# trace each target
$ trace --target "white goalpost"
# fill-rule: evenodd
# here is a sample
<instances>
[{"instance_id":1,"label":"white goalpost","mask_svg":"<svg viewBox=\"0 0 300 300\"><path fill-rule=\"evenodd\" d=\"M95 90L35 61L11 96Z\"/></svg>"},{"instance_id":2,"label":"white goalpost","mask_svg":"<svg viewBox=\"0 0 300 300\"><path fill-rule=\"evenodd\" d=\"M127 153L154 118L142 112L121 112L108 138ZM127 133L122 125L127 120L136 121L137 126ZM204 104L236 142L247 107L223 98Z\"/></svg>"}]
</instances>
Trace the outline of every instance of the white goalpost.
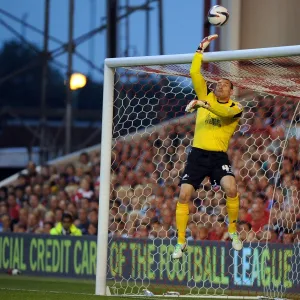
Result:
<instances>
[{"instance_id":1,"label":"white goalpost","mask_svg":"<svg viewBox=\"0 0 300 300\"><path fill-rule=\"evenodd\" d=\"M143 57L111 58L105 60L104 80L99 202L96 277L96 295L147 295L147 289L159 296L174 291L182 296L212 299L297 299L300 294L300 101L300 46L281 47L204 53L202 72L211 89L220 78L229 78L235 86L234 98L244 106L243 116L230 144L228 153L237 181L240 202L239 231L245 246L239 253L233 250L226 238L227 216L224 193L206 179L190 201L190 218L187 231L189 251L180 261L172 261L171 256L176 239L175 217L174 212L179 190L178 183L193 136L195 115L184 114L185 105L195 97L189 74L190 65L194 54L168 55Z\"/></svg>"}]
</instances>

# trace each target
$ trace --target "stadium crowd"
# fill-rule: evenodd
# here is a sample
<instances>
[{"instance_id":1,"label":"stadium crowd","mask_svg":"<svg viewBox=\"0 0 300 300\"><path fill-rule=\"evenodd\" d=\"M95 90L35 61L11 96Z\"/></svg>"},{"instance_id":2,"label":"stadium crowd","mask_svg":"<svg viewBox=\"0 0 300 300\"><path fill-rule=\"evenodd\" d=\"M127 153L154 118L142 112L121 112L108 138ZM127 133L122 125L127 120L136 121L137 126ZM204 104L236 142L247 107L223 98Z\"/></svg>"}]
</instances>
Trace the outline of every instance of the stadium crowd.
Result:
<instances>
[{"instance_id":1,"label":"stadium crowd","mask_svg":"<svg viewBox=\"0 0 300 300\"><path fill-rule=\"evenodd\" d=\"M295 112L295 101L291 99L270 99L267 97L254 99L258 104L250 109L245 109L243 120L231 141L228 152L237 181L240 197L239 230L242 240L250 242L265 241L287 244L300 241L300 151L299 118L289 127ZM112 152L112 169L109 230L109 236L128 238L172 238L176 236L175 219L175 206L179 193L179 177L183 169L193 137L193 122L183 117L180 122L158 127L154 132L147 136L136 135L130 140L119 138L114 145ZM25 173L20 174L15 183L0 189L0 232L49 234L67 215L82 235L97 235L98 209L98 196L101 185L99 178L99 152L82 153L76 161L61 165L44 165L38 173L34 163L30 162ZM228 240L225 196L218 186L211 185L207 177L190 202L190 220L187 232L188 240ZM281 152L282 146L286 149Z\"/></svg>"}]
</instances>

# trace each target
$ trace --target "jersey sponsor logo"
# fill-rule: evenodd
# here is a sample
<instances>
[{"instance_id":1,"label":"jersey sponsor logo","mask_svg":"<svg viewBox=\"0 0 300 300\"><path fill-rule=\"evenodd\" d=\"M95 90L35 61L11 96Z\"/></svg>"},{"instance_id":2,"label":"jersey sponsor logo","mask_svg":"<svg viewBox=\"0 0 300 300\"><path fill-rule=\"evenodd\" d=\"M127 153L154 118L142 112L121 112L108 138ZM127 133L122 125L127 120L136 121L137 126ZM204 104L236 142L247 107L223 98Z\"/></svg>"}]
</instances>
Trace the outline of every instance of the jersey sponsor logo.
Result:
<instances>
[{"instance_id":1,"label":"jersey sponsor logo","mask_svg":"<svg viewBox=\"0 0 300 300\"><path fill-rule=\"evenodd\" d=\"M218 127L221 127L221 120L216 118L212 118L209 114L206 118L205 123L208 124Z\"/></svg>"},{"instance_id":2,"label":"jersey sponsor logo","mask_svg":"<svg viewBox=\"0 0 300 300\"><path fill-rule=\"evenodd\" d=\"M234 173L232 171L232 167L229 165L224 165L223 164L222 169L228 173Z\"/></svg>"},{"instance_id":3,"label":"jersey sponsor logo","mask_svg":"<svg viewBox=\"0 0 300 300\"><path fill-rule=\"evenodd\" d=\"M188 173L187 175L186 173L182 178L182 180L187 180L189 177Z\"/></svg>"}]
</instances>

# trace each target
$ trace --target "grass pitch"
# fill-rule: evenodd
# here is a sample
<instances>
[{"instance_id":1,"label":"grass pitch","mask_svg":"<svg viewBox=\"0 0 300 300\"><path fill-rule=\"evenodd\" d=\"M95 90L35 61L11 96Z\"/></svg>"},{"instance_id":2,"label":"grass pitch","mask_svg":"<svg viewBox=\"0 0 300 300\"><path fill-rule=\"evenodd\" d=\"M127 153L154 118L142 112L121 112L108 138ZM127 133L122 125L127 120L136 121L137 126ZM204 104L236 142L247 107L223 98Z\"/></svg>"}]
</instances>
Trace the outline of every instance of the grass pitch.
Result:
<instances>
[{"instance_id":1,"label":"grass pitch","mask_svg":"<svg viewBox=\"0 0 300 300\"><path fill-rule=\"evenodd\" d=\"M30 277L0 275L0 299L15 300L41 300L39 299L48 300L75 300L80 299L84 300L95 299L109 299L105 297L98 297L94 296L94 281L82 281L50 278ZM115 297L110 297L115 299Z\"/></svg>"},{"instance_id":2,"label":"grass pitch","mask_svg":"<svg viewBox=\"0 0 300 300\"><path fill-rule=\"evenodd\" d=\"M150 297L142 296L135 297L107 296L94 296L95 288L95 282L92 280L80 280L56 278L36 277L31 277L22 275L20 276L11 276L4 274L0 276L0 299L11 300L87 300L105 300L128 299L148 299ZM153 292L158 295L162 295L167 290L173 290L172 287L169 288L157 285L149 288ZM154 296L149 299L174 299L174 297L171 298L167 297L156 297ZM290 299L300 299L297 297L287 297ZM190 298L180 297L180 299L192 299ZM209 297L205 300L212 300L214 299ZM255 296L254 292L252 295Z\"/></svg>"},{"instance_id":3,"label":"grass pitch","mask_svg":"<svg viewBox=\"0 0 300 300\"><path fill-rule=\"evenodd\" d=\"M143 296L134 297L98 296L94 296L95 288L95 281L54 278L19 276L0 275L0 299L11 300L89 300L114 300L122 298L123 299L149 299L149 297ZM166 287L162 288L156 287L156 289L152 291L160 295L166 291ZM175 298L161 297L151 297L150 299L173 299Z\"/></svg>"}]
</instances>

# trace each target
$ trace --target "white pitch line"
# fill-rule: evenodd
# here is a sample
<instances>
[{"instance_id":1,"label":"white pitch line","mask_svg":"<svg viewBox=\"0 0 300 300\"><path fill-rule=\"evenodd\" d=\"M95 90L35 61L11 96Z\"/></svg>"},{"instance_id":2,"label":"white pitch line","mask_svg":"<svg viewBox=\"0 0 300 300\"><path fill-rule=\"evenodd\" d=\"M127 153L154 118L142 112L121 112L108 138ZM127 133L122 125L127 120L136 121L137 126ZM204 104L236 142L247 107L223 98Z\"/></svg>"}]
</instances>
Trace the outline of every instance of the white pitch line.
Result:
<instances>
[{"instance_id":1,"label":"white pitch line","mask_svg":"<svg viewBox=\"0 0 300 300\"><path fill-rule=\"evenodd\" d=\"M225 297L204 295L205 296L194 295L196 296L190 295L181 295L174 298L182 298L180 297L189 298L196 298L194 297L205 299L205 298L216 299L240 299L238 300L245 299L262 299L258 296L229 296ZM22 289L10 288L0 288L0 290L14 291L35 292L49 293L58 294L80 295L82 295L95 296L95 294L83 293L65 292L61 291L55 291L35 290ZM120 296L125 298L130 297L134 298L135 297L148 297L144 295L110 295L113 296ZM173 298L175 297L163 295L156 295L153 297L158 297ZM285 300L289 300L288 299L276 298L275 299ZM271 298L272 299L274 299L275 298Z\"/></svg>"},{"instance_id":2,"label":"white pitch line","mask_svg":"<svg viewBox=\"0 0 300 300\"><path fill-rule=\"evenodd\" d=\"M53 291L37 290L25 289L9 288L0 288L0 290L15 291L33 292L35 292L49 293L58 294L62 294L79 295L86 295L93 296L96 294L80 293L69 292L59 291Z\"/></svg>"}]
</instances>

